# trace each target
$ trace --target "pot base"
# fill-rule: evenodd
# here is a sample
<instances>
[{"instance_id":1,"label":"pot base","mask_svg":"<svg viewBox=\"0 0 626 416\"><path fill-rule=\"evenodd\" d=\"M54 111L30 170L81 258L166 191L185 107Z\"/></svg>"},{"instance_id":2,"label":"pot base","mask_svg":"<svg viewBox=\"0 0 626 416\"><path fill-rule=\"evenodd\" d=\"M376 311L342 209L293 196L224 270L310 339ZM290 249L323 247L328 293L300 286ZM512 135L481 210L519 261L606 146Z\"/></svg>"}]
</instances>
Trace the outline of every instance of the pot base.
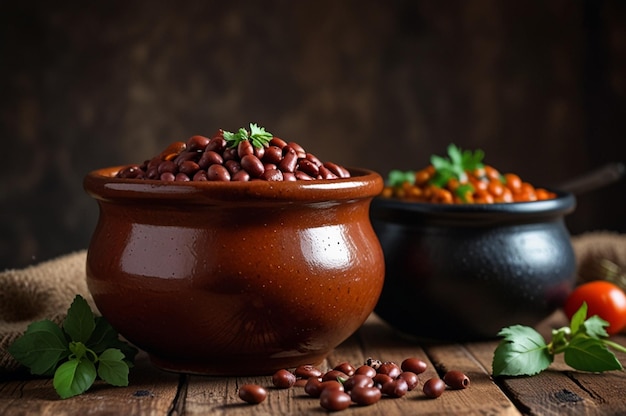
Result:
<instances>
[{"instance_id":1,"label":"pot base","mask_svg":"<svg viewBox=\"0 0 626 416\"><path fill-rule=\"evenodd\" d=\"M152 354L148 354L151 363L155 366L162 370L170 372L208 376L260 376L273 375L277 370L284 369L295 368L301 365L309 365L318 366L322 364L328 353L318 353L316 354L310 354L294 357L288 357L272 358L264 356L242 357L209 357L205 360L199 361L197 360L191 361L183 359L165 358Z\"/></svg>"}]
</instances>

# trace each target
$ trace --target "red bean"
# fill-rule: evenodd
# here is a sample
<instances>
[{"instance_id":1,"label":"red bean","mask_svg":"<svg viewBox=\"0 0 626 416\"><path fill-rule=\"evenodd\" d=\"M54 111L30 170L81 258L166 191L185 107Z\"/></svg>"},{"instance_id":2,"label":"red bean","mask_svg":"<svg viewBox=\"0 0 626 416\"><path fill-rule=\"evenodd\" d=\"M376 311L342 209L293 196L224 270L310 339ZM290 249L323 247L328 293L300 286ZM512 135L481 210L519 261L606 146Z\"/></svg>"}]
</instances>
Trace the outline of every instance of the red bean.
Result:
<instances>
[{"instance_id":1,"label":"red bean","mask_svg":"<svg viewBox=\"0 0 626 416\"><path fill-rule=\"evenodd\" d=\"M322 375L322 371L312 365L301 365L296 368L294 372L297 378L298 377L304 378L321 377Z\"/></svg>"},{"instance_id":2,"label":"red bean","mask_svg":"<svg viewBox=\"0 0 626 416\"><path fill-rule=\"evenodd\" d=\"M196 162L189 160L182 162L179 167L178 171L187 175L192 175L200 169L200 167Z\"/></svg>"},{"instance_id":3,"label":"red bean","mask_svg":"<svg viewBox=\"0 0 626 416\"><path fill-rule=\"evenodd\" d=\"M470 386L470 380L465 374L460 371L454 370L450 370L444 375L443 379L444 383L453 389L464 389Z\"/></svg>"},{"instance_id":4,"label":"red bean","mask_svg":"<svg viewBox=\"0 0 626 416\"><path fill-rule=\"evenodd\" d=\"M188 151L193 151L206 148L210 141L210 139L206 137L198 135L195 135L188 139L186 146Z\"/></svg>"},{"instance_id":5,"label":"red bean","mask_svg":"<svg viewBox=\"0 0 626 416\"><path fill-rule=\"evenodd\" d=\"M443 380L439 378L431 378L425 382L423 386L423 391L426 396L430 398L436 398L442 395L445 390L446 386Z\"/></svg>"},{"instance_id":6,"label":"red bean","mask_svg":"<svg viewBox=\"0 0 626 416\"><path fill-rule=\"evenodd\" d=\"M236 173L242 170L241 164L238 161L234 160L228 160L223 163L224 165L231 174L231 175Z\"/></svg>"},{"instance_id":7,"label":"red bean","mask_svg":"<svg viewBox=\"0 0 626 416\"><path fill-rule=\"evenodd\" d=\"M286 172L284 172L282 173L283 177L283 181L296 181L297 179L294 173Z\"/></svg>"},{"instance_id":8,"label":"red bean","mask_svg":"<svg viewBox=\"0 0 626 416\"><path fill-rule=\"evenodd\" d=\"M396 398L403 397L409 391L407 382L403 379L399 378L399 379L392 380L382 385L381 392L391 397Z\"/></svg>"},{"instance_id":9,"label":"red bean","mask_svg":"<svg viewBox=\"0 0 626 416\"><path fill-rule=\"evenodd\" d=\"M281 149L283 149L287 144L285 141L277 137L273 137L269 142L270 146L275 146Z\"/></svg>"},{"instance_id":10,"label":"red bean","mask_svg":"<svg viewBox=\"0 0 626 416\"><path fill-rule=\"evenodd\" d=\"M250 179L250 175L244 170L240 170L231 175L231 180L240 182L245 181L249 181Z\"/></svg>"},{"instance_id":11,"label":"red bean","mask_svg":"<svg viewBox=\"0 0 626 416\"><path fill-rule=\"evenodd\" d=\"M161 162L158 166L158 174L162 174L166 172L173 173L177 171L177 166L174 161L168 160L166 160Z\"/></svg>"},{"instance_id":12,"label":"red bean","mask_svg":"<svg viewBox=\"0 0 626 416\"><path fill-rule=\"evenodd\" d=\"M310 153L306 153L305 158L306 159L312 162L318 167L322 165L322 162L314 155Z\"/></svg>"},{"instance_id":13,"label":"red bean","mask_svg":"<svg viewBox=\"0 0 626 416\"><path fill-rule=\"evenodd\" d=\"M386 374L392 378L393 379L397 378L400 375L401 371L400 367L397 364L389 362L385 362L387 363L384 363L378 368L377 372L380 374Z\"/></svg>"},{"instance_id":14,"label":"red bean","mask_svg":"<svg viewBox=\"0 0 626 416\"><path fill-rule=\"evenodd\" d=\"M333 179L337 178L337 176L327 168L323 165L319 167L319 171L318 178L327 180L329 179Z\"/></svg>"},{"instance_id":15,"label":"red bean","mask_svg":"<svg viewBox=\"0 0 626 416\"><path fill-rule=\"evenodd\" d=\"M241 399L246 402L252 404L257 404L262 402L266 399L267 395L267 391L261 386L254 384L245 384L240 387L238 394Z\"/></svg>"},{"instance_id":16,"label":"red bean","mask_svg":"<svg viewBox=\"0 0 626 416\"><path fill-rule=\"evenodd\" d=\"M272 381L274 386L281 389L291 388L296 382L296 376L286 369L282 369L275 372L272 377Z\"/></svg>"},{"instance_id":17,"label":"red bean","mask_svg":"<svg viewBox=\"0 0 626 416\"><path fill-rule=\"evenodd\" d=\"M313 180L314 178L303 172L298 170L297 169L294 173L295 177L299 180Z\"/></svg>"},{"instance_id":18,"label":"red bean","mask_svg":"<svg viewBox=\"0 0 626 416\"><path fill-rule=\"evenodd\" d=\"M268 181L283 181L283 174L280 170L274 169L266 169L261 176L261 179Z\"/></svg>"},{"instance_id":19,"label":"red bean","mask_svg":"<svg viewBox=\"0 0 626 416\"><path fill-rule=\"evenodd\" d=\"M345 390L343 384L336 380L331 380L323 381L323 379L319 387L320 393L320 394L324 391L328 389L329 390L336 390L343 391Z\"/></svg>"},{"instance_id":20,"label":"red bean","mask_svg":"<svg viewBox=\"0 0 626 416\"><path fill-rule=\"evenodd\" d=\"M371 367L368 365L362 365L355 370L355 375L360 374L358 375L362 374L372 378L377 374L376 370Z\"/></svg>"},{"instance_id":21,"label":"red bean","mask_svg":"<svg viewBox=\"0 0 626 416\"><path fill-rule=\"evenodd\" d=\"M322 375L322 381L324 381L342 379L344 380L348 378L346 374L341 371L337 370L331 370Z\"/></svg>"},{"instance_id":22,"label":"red bean","mask_svg":"<svg viewBox=\"0 0 626 416\"><path fill-rule=\"evenodd\" d=\"M319 167L314 163L307 159L300 159L298 163L298 169L310 176L315 177L319 174Z\"/></svg>"},{"instance_id":23,"label":"red bean","mask_svg":"<svg viewBox=\"0 0 626 416\"><path fill-rule=\"evenodd\" d=\"M342 362L334 367L334 370L337 370L342 372L348 376L350 376L354 375L355 371L355 369L353 365L348 362Z\"/></svg>"},{"instance_id":24,"label":"red bean","mask_svg":"<svg viewBox=\"0 0 626 416\"><path fill-rule=\"evenodd\" d=\"M215 151L205 151L199 159L198 164L201 168L206 169L213 164L223 164L224 161L221 155Z\"/></svg>"},{"instance_id":25,"label":"red bean","mask_svg":"<svg viewBox=\"0 0 626 416\"><path fill-rule=\"evenodd\" d=\"M259 158L259 159L263 159L265 152L265 147L253 147L253 154Z\"/></svg>"},{"instance_id":26,"label":"red bean","mask_svg":"<svg viewBox=\"0 0 626 416\"><path fill-rule=\"evenodd\" d=\"M405 359L401 364L401 369L404 371L410 371L418 375L422 373L427 370L427 365L424 361L414 357L410 357Z\"/></svg>"},{"instance_id":27,"label":"red bean","mask_svg":"<svg viewBox=\"0 0 626 416\"><path fill-rule=\"evenodd\" d=\"M306 153L303 147L301 146L297 143L292 141L288 143L288 146L295 150L298 158L304 158L306 157Z\"/></svg>"},{"instance_id":28,"label":"red bean","mask_svg":"<svg viewBox=\"0 0 626 416\"><path fill-rule=\"evenodd\" d=\"M265 153L263 158L263 162L278 164L281 161L282 157L282 149L276 146L268 146L270 147L266 148Z\"/></svg>"},{"instance_id":29,"label":"red bean","mask_svg":"<svg viewBox=\"0 0 626 416\"><path fill-rule=\"evenodd\" d=\"M195 181L208 181L208 179L207 172L203 170L199 170L199 171L195 173L192 180Z\"/></svg>"},{"instance_id":30,"label":"red bean","mask_svg":"<svg viewBox=\"0 0 626 416\"><path fill-rule=\"evenodd\" d=\"M355 374L348 378L343 384L344 390L349 391L356 387L374 387L374 380L370 377L366 375L362 374Z\"/></svg>"},{"instance_id":31,"label":"red bean","mask_svg":"<svg viewBox=\"0 0 626 416\"><path fill-rule=\"evenodd\" d=\"M170 181L175 181L175 175L171 172L163 172L159 177L160 180L163 181L169 182Z\"/></svg>"},{"instance_id":32,"label":"red bean","mask_svg":"<svg viewBox=\"0 0 626 416\"><path fill-rule=\"evenodd\" d=\"M390 375L379 373L373 379L375 383L381 385L381 386L393 380L394 379L389 376Z\"/></svg>"},{"instance_id":33,"label":"red bean","mask_svg":"<svg viewBox=\"0 0 626 416\"><path fill-rule=\"evenodd\" d=\"M239 142L238 146L237 147L237 153L239 157L239 158L243 158L246 155L253 155L254 153L254 147L250 141L246 140Z\"/></svg>"},{"instance_id":34,"label":"red bean","mask_svg":"<svg viewBox=\"0 0 626 416\"><path fill-rule=\"evenodd\" d=\"M281 171L286 172L294 172L298 161L298 157L296 151L288 145L285 149L288 149L284 153L283 159L279 162L278 167Z\"/></svg>"},{"instance_id":35,"label":"red bean","mask_svg":"<svg viewBox=\"0 0 626 416\"><path fill-rule=\"evenodd\" d=\"M215 136L210 140L205 149L205 153L207 151L214 151L220 153L225 149L226 145L226 140L222 138L224 137L219 136Z\"/></svg>"},{"instance_id":36,"label":"red bean","mask_svg":"<svg viewBox=\"0 0 626 416\"><path fill-rule=\"evenodd\" d=\"M349 172L344 168L332 162L327 162L322 165L329 170L338 177L341 178L346 178L350 176Z\"/></svg>"},{"instance_id":37,"label":"red bean","mask_svg":"<svg viewBox=\"0 0 626 416\"><path fill-rule=\"evenodd\" d=\"M229 172L224 166L220 165L211 165L207 171L207 176L208 180L213 181L230 181L231 177Z\"/></svg>"},{"instance_id":38,"label":"red bean","mask_svg":"<svg viewBox=\"0 0 626 416\"><path fill-rule=\"evenodd\" d=\"M347 409L350 405L352 401L350 395L342 391L336 390L324 390L320 396L320 404L324 409L332 411L339 411Z\"/></svg>"},{"instance_id":39,"label":"red bean","mask_svg":"<svg viewBox=\"0 0 626 416\"><path fill-rule=\"evenodd\" d=\"M187 145L183 142L173 142L164 150L156 157L160 160L171 160L175 158L179 154L186 149Z\"/></svg>"},{"instance_id":40,"label":"red bean","mask_svg":"<svg viewBox=\"0 0 626 416\"><path fill-rule=\"evenodd\" d=\"M175 175L175 181L181 182L185 182L190 181L190 179L188 175L184 173L180 172Z\"/></svg>"},{"instance_id":41,"label":"red bean","mask_svg":"<svg viewBox=\"0 0 626 416\"><path fill-rule=\"evenodd\" d=\"M321 384L323 383L316 377L312 377L308 378L306 383L304 387L304 391L310 396L316 398L320 396L322 389Z\"/></svg>"},{"instance_id":42,"label":"red bean","mask_svg":"<svg viewBox=\"0 0 626 416\"><path fill-rule=\"evenodd\" d=\"M416 388L419 383L419 380L418 375L412 372L408 371L403 371L397 378L401 378L406 381L408 386L408 390L411 391Z\"/></svg>"},{"instance_id":43,"label":"red bean","mask_svg":"<svg viewBox=\"0 0 626 416\"><path fill-rule=\"evenodd\" d=\"M375 387L356 386L351 390L350 394L352 401L358 405L367 406L377 403L381 399L382 395L381 390Z\"/></svg>"},{"instance_id":44,"label":"red bean","mask_svg":"<svg viewBox=\"0 0 626 416\"><path fill-rule=\"evenodd\" d=\"M257 157L252 154L248 154L241 158L241 164L242 168L248 172L252 177L260 177L263 173L265 169L263 164Z\"/></svg>"}]
</instances>

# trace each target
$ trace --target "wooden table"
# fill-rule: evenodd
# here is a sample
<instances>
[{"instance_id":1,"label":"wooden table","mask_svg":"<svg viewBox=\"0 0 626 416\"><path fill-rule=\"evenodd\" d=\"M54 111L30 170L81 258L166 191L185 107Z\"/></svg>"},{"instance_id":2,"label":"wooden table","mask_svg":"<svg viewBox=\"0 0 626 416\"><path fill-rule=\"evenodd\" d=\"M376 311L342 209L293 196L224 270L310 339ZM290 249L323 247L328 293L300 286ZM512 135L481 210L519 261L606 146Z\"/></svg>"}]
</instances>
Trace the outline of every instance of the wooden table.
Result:
<instances>
[{"instance_id":1,"label":"wooden table","mask_svg":"<svg viewBox=\"0 0 626 416\"><path fill-rule=\"evenodd\" d=\"M345 360L358 365L368 357L398 362L409 356L420 357L429 363L428 371L420 376L421 382L449 369L461 370L471 378L469 389L447 391L438 399L426 399L421 390L421 386L399 399L385 398L376 404L368 407L352 407L338 414L353 415L418 415L437 414L454 415L467 414L496 415L626 415L626 372L617 371L601 374L592 374L573 371L558 359L547 371L532 377L499 379L495 381L490 377L492 357L497 341L464 344L420 345L400 337L376 317L372 315L357 333L336 349L327 359L325 366L331 367ZM317 400L306 395L301 387L281 390L271 388L271 377L248 377L226 378L180 375L164 372L152 367L144 354L140 354L131 373L129 387L121 388L97 383L84 395L61 401L56 394L49 379L21 379L5 380L0 383L0 415L132 415L202 415L211 414L234 415L285 415L322 414L326 413ZM248 405L237 397L238 386L251 382L268 387L268 398L260 405ZM563 317L557 313L538 328L546 334L552 326L562 326ZM626 336L620 335L614 339L626 346ZM620 361L626 366L626 355L618 354Z\"/></svg>"}]
</instances>

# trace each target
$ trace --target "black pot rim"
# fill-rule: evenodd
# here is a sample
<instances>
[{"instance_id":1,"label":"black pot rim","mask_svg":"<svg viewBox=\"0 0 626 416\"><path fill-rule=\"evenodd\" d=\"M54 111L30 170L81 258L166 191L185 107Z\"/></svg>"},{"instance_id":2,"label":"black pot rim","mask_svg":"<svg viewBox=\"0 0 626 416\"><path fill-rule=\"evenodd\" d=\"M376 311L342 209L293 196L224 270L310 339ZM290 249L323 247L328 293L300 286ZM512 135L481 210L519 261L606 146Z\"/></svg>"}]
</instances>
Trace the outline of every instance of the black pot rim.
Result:
<instances>
[{"instance_id":1,"label":"black pot rim","mask_svg":"<svg viewBox=\"0 0 626 416\"><path fill-rule=\"evenodd\" d=\"M520 221L535 220L539 218L559 218L574 211L576 204L576 197L571 193L555 190L550 190L556 194L556 198L538 201L485 204L448 204L413 202L394 198L377 197L372 201L371 210L372 219L403 223L417 218L467 223L475 223L497 221Z\"/></svg>"}]
</instances>

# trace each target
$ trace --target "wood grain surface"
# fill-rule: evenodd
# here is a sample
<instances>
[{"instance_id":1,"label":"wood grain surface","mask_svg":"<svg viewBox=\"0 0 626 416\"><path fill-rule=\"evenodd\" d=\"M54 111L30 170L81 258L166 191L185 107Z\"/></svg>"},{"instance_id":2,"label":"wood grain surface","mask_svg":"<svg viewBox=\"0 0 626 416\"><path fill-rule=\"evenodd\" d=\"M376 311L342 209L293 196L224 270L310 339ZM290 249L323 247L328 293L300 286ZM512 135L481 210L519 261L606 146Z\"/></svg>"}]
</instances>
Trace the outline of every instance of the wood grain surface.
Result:
<instances>
[{"instance_id":1,"label":"wood grain surface","mask_svg":"<svg viewBox=\"0 0 626 416\"><path fill-rule=\"evenodd\" d=\"M375 405L365 407L353 406L338 414L353 415L520 415L613 415L626 414L626 402L623 395L626 390L626 373L617 371L600 374L585 373L574 371L558 359L547 371L532 377L506 378L495 380L491 377L491 359L498 340L463 344L441 344L420 342L400 336L373 314L360 330L336 349L320 367L325 370L346 361L356 364L362 363L369 357L390 361L399 362L408 357L417 357L429 362L428 370L420 376L420 386L400 399L384 398ZM0 415L117 415L121 414L138 415L285 415L326 414L318 399L310 398L301 387L280 390L273 387L269 376L253 377L211 377L192 375L179 375L160 371L150 364L143 352L131 372L130 386L121 388L98 384L81 396L63 400L57 397L50 380L24 378L0 382ZM428 378L440 376L449 369L461 370L471 378L470 388L462 390L448 390L438 399L427 399L421 390L421 386ZM268 389L268 398L259 405L249 405L238 399L238 387L246 383L256 383ZM564 319L559 313L543 323L542 332L547 333L552 326L559 325ZM621 335L614 339L624 345L626 337ZM617 354L622 363L626 365L626 355Z\"/></svg>"}]
</instances>

